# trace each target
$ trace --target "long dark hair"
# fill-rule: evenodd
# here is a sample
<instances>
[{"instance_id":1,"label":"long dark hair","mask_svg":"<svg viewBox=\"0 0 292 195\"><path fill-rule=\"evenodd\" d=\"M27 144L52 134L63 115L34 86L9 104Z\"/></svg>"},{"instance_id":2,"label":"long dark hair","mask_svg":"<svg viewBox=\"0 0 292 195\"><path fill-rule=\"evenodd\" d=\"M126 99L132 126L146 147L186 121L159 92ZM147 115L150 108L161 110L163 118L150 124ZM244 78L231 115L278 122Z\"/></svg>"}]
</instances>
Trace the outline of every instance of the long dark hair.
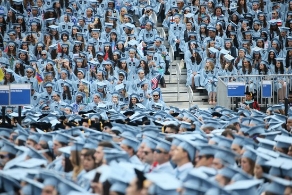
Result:
<instances>
[{"instance_id":1,"label":"long dark hair","mask_svg":"<svg viewBox=\"0 0 292 195\"><path fill-rule=\"evenodd\" d=\"M64 157L65 164L64 167L64 172L68 173L69 172L73 171L73 166L69 158L70 157Z\"/></svg>"},{"instance_id":2,"label":"long dark hair","mask_svg":"<svg viewBox=\"0 0 292 195\"><path fill-rule=\"evenodd\" d=\"M69 99L67 100L72 100L72 96L70 90L68 86L65 86L66 90L64 90L62 94L63 100Z\"/></svg>"},{"instance_id":3,"label":"long dark hair","mask_svg":"<svg viewBox=\"0 0 292 195\"><path fill-rule=\"evenodd\" d=\"M109 46L108 55L108 57L111 61L113 59L113 55L112 48L113 47ZM106 54L105 48L104 51Z\"/></svg>"},{"instance_id":4,"label":"long dark hair","mask_svg":"<svg viewBox=\"0 0 292 195\"><path fill-rule=\"evenodd\" d=\"M2 19L3 18L1 29L1 33L3 37L5 32L6 32L7 26L6 28L7 23L5 18L3 15Z\"/></svg>"},{"instance_id":5,"label":"long dark hair","mask_svg":"<svg viewBox=\"0 0 292 195\"><path fill-rule=\"evenodd\" d=\"M61 14L61 8L60 7L58 8L55 7L56 3L57 2L53 3L53 8L57 16L57 18L60 18Z\"/></svg>"},{"instance_id":6,"label":"long dark hair","mask_svg":"<svg viewBox=\"0 0 292 195\"><path fill-rule=\"evenodd\" d=\"M11 19L10 21L10 17L7 17L7 23L15 23L16 21L16 17L15 13L11 10L12 14Z\"/></svg>"},{"instance_id":7,"label":"long dark hair","mask_svg":"<svg viewBox=\"0 0 292 195\"><path fill-rule=\"evenodd\" d=\"M275 59L276 57L276 53L274 51L270 51L268 54L268 61L270 65L272 63L274 66L276 63L276 59ZM274 57L272 60L270 57L270 53L273 52L274 53Z\"/></svg>"},{"instance_id":8,"label":"long dark hair","mask_svg":"<svg viewBox=\"0 0 292 195\"><path fill-rule=\"evenodd\" d=\"M243 7L240 3L240 1L237 1L237 6L238 6L237 8L237 12L240 14L242 14L242 8L246 14L248 10L247 7L246 0L244 0L244 4Z\"/></svg>"},{"instance_id":9,"label":"long dark hair","mask_svg":"<svg viewBox=\"0 0 292 195\"><path fill-rule=\"evenodd\" d=\"M141 62L144 62L145 66L143 69L145 74L145 76L149 74L150 70L149 69L148 63L144 60L140 60L139 67L141 67Z\"/></svg>"},{"instance_id":10,"label":"long dark hair","mask_svg":"<svg viewBox=\"0 0 292 195\"><path fill-rule=\"evenodd\" d=\"M23 63L19 63L20 65L19 69L18 67L17 69L15 65L15 69L14 72L19 75L22 76L24 76L25 75L24 70L24 68Z\"/></svg>"},{"instance_id":11,"label":"long dark hair","mask_svg":"<svg viewBox=\"0 0 292 195\"><path fill-rule=\"evenodd\" d=\"M130 99L129 108L132 109L134 108L134 106L131 100ZM136 104L139 103L140 103L138 99L139 98L133 97L131 97L131 99L134 98L136 98Z\"/></svg>"},{"instance_id":12,"label":"long dark hair","mask_svg":"<svg viewBox=\"0 0 292 195\"><path fill-rule=\"evenodd\" d=\"M278 74L284 74L284 67L283 62L280 62L281 65L279 69L276 65L275 68L275 73Z\"/></svg>"},{"instance_id":13,"label":"long dark hair","mask_svg":"<svg viewBox=\"0 0 292 195\"><path fill-rule=\"evenodd\" d=\"M292 69L292 63L290 63L290 57L292 60L292 56L289 56L289 51L287 51L286 54L286 60L285 58L286 64L286 68L287 68L291 67Z\"/></svg>"},{"instance_id":14,"label":"long dark hair","mask_svg":"<svg viewBox=\"0 0 292 195\"><path fill-rule=\"evenodd\" d=\"M202 59L199 53L198 52L194 52L197 54L196 57L191 56L191 59L192 63L197 62L197 66L198 65L201 63Z\"/></svg>"},{"instance_id":15,"label":"long dark hair","mask_svg":"<svg viewBox=\"0 0 292 195\"><path fill-rule=\"evenodd\" d=\"M242 72L245 74L251 74L252 70L252 66L250 62L248 60L244 59L242 61ZM248 64L249 68L247 73L246 70L246 69L244 65L244 61L247 61L249 65Z\"/></svg>"},{"instance_id":16,"label":"long dark hair","mask_svg":"<svg viewBox=\"0 0 292 195\"><path fill-rule=\"evenodd\" d=\"M267 75L268 71L268 69L266 65L264 63L263 66L264 64L264 68L265 69L261 70L259 65L258 70L259 75Z\"/></svg>"},{"instance_id":17,"label":"long dark hair","mask_svg":"<svg viewBox=\"0 0 292 195\"><path fill-rule=\"evenodd\" d=\"M4 77L4 85L7 85L9 81L9 83L11 83L15 81L15 79L12 73L8 73L12 76L10 76L10 80L7 80L5 75Z\"/></svg>"}]
</instances>

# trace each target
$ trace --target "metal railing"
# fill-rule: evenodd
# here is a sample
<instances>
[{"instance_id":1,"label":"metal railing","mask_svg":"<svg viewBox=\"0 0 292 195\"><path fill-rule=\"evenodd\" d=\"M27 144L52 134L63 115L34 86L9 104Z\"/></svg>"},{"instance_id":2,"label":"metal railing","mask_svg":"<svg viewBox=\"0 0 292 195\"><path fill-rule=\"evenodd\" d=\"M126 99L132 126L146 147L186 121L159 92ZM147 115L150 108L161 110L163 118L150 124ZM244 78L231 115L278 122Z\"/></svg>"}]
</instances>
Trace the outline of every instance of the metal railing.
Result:
<instances>
[{"instance_id":1,"label":"metal railing","mask_svg":"<svg viewBox=\"0 0 292 195\"><path fill-rule=\"evenodd\" d=\"M245 85L245 89L247 89L247 86L253 85L254 92L251 88L249 91L255 93L254 99L259 103L260 107L265 107L283 102L279 101L279 92L277 88L278 82L283 81L286 85L286 89L287 90L283 89L283 100L288 97L289 93L292 89L292 84L291 86L292 78L292 74L275 74L273 75L248 75L226 76L222 76L218 77L217 90L217 105L232 109L233 108L238 107L238 103L243 101L244 96L232 97L228 97L228 85L237 82L243 82ZM267 97L263 96L263 87L265 82L271 83L271 97Z\"/></svg>"},{"instance_id":2,"label":"metal railing","mask_svg":"<svg viewBox=\"0 0 292 195\"><path fill-rule=\"evenodd\" d=\"M193 99L194 95L192 88L189 86L187 86L188 97L189 109L191 107L193 103Z\"/></svg>"},{"instance_id":3,"label":"metal railing","mask_svg":"<svg viewBox=\"0 0 292 195\"><path fill-rule=\"evenodd\" d=\"M171 81L172 76L171 78L171 76L173 72L172 62L174 61L174 51L172 46L170 44L169 49L169 53L168 51L170 59L169 64L169 69L170 73L168 83L172 82Z\"/></svg>"},{"instance_id":4,"label":"metal railing","mask_svg":"<svg viewBox=\"0 0 292 195\"><path fill-rule=\"evenodd\" d=\"M181 77L180 79L181 75L181 69L180 65L183 60L180 61L180 62L176 64L176 69L177 83L177 100L178 102L180 91L180 85L179 87L180 83Z\"/></svg>"}]
</instances>

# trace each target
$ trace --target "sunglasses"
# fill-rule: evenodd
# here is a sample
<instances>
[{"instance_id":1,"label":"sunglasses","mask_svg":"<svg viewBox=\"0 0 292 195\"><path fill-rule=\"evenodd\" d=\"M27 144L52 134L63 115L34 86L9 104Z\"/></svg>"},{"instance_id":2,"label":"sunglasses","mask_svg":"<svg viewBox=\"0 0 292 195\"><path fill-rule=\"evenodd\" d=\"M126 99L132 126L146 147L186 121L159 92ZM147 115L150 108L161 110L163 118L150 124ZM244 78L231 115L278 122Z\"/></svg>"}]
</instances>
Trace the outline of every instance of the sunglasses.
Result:
<instances>
[{"instance_id":1,"label":"sunglasses","mask_svg":"<svg viewBox=\"0 0 292 195\"><path fill-rule=\"evenodd\" d=\"M28 71L25 73L34 73L29 71Z\"/></svg>"},{"instance_id":2,"label":"sunglasses","mask_svg":"<svg viewBox=\"0 0 292 195\"><path fill-rule=\"evenodd\" d=\"M159 154L164 153L162 154L167 154L169 152L164 152L158 149L155 149L155 152Z\"/></svg>"},{"instance_id":3,"label":"sunglasses","mask_svg":"<svg viewBox=\"0 0 292 195\"><path fill-rule=\"evenodd\" d=\"M146 156L151 152L148 151L143 151L143 152Z\"/></svg>"},{"instance_id":4,"label":"sunglasses","mask_svg":"<svg viewBox=\"0 0 292 195\"><path fill-rule=\"evenodd\" d=\"M158 97L160 95L153 95L154 97Z\"/></svg>"},{"instance_id":5,"label":"sunglasses","mask_svg":"<svg viewBox=\"0 0 292 195\"><path fill-rule=\"evenodd\" d=\"M41 54L42 56L46 56L46 54Z\"/></svg>"},{"instance_id":6,"label":"sunglasses","mask_svg":"<svg viewBox=\"0 0 292 195\"><path fill-rule=\"evenodd\" d=\"M10 156L6 155L0 155L0 159L8 158Z\"/></svg>"}]
</instances>

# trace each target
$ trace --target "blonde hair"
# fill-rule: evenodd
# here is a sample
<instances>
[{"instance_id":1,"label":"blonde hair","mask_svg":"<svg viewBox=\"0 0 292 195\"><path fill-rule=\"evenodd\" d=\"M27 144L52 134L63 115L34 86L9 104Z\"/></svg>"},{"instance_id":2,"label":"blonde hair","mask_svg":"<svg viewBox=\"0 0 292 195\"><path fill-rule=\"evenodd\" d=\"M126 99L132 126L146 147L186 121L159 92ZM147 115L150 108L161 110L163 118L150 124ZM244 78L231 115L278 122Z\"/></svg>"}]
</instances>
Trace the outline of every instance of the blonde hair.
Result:
<instances>
[{"instance_id":1,"label":"blonde hair","mask_svg":"<svg viewBox=\"0 0 292 195\"><path fill-rule=\"evenodd\" d=\"M82 83L81 83L84 88L85 89L81 92L84 92L86 95L87 98L89 95L89 90L87 86ZM82 85L79 85L79 92L80 90L80 86Z\"/></svg>"},{"instance_id":2,"label":"blonde hair","mask_svg":"<svg viewBox=\"0 0 292 195\"><path fill-rule=\"evenodd\" d=\"M207 61L206 64L209 63L209 67L208 68L205 64L205 70L208 71L215 69L214 68L214 63L211 61Z\"/></svg>"},{"instance_id":3,"label":"blonde hair","mask_svg":"<svg viewBox=\"0 0 292 195\"><path fill-rule=\"evenodd\" d=\"M121 16L121 11L120 13L120 19L119 19L122 24L124 20L124 16L122 14ZM126 8L124 7L120 9L123 10L121 9L125 10L125 14L127 14L128 13Z\"/></svg>"}]
</instances>

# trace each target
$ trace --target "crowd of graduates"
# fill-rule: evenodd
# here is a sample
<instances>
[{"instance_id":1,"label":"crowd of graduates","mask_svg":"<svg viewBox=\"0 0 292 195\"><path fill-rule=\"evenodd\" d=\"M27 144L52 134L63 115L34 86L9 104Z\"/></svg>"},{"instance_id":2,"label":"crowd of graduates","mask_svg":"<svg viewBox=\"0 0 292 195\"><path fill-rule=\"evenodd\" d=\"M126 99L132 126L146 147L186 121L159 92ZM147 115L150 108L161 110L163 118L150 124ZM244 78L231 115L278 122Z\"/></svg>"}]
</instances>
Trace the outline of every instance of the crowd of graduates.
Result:
<instances>
[{"instance_id":1,"label":"crowd of graduates","mask_svg":"<svg viewBox=\"0 0 292 195\"><path fill-rule=\"evenodd\" d=\"M283 76L291 73L292 51L292 1L240 0L236 1L226 0L146 0L83 0L78 1L66 0L0 0L0 85L31 84L31 105L19 107L3 106L0 133L0 194L16 195L85 195L89 194L108 195L292 195L292 141L291 137L292 121L292 111L281 102L287 97L290 80L289 76ZM159 86L166 87L164 76L170 74L169 66L176 57L183 57L187 74L187 84L195 91L202 86L208 91L210 104L216 104L216 98L218 76L225 76L224 82L242 81L248 86L245 99L238 111L216 106L205 111L196 106L186 109L168 106L164 103ZM270 106L262 113L254 98L254 94L260 91L259 82L264 79L268 79L273 78L273 88L277 94L279 104ZM157 29L157 21L168 31L167 36ZM168 42L171 51L164 45Z\"/></svg>"},{"instance_id":2,"label":"crowd of graduates","mask_svg":"<svg viewBox=\"0 0 292 195\"><path fill-rule=\"evenodd\" d=\"M82 111L77 114L66 114L61 116L55 112L41 114L25 107L20 120L16 117L18 113L12 112L5 117L7 123L1 124L0 135L1 139L0 144L0 190L1 194L41 195L85 195L89 194L108 195L241 195L292 195L292 166L292 141L291 137L292 121L292 109L288 110L288 117L284 116L285 110L284 105L275 105L268 108L265 113L251 108L246 103L246 108L234 111L218 106L208 110L202 110L195 106L185 110L173 107L158 111L141 109L120 111L101 109L96 113L92 111L88 112Z\"/></svg>"}]
</instances>

